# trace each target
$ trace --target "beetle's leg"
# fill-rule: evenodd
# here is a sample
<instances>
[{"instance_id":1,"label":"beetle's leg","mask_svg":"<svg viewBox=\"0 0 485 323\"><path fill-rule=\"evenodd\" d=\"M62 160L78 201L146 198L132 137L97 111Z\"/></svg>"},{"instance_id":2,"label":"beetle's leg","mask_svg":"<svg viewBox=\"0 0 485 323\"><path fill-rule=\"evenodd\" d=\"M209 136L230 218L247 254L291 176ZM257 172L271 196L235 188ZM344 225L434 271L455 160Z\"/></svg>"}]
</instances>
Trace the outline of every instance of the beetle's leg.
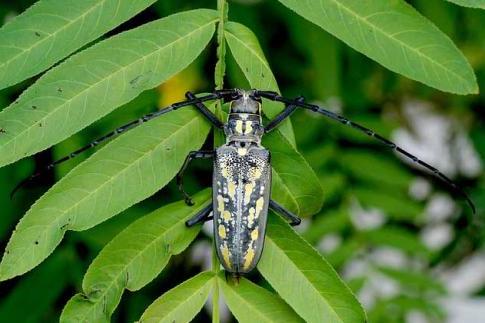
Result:
<instances>
[{"instance_id":1,"label":"beetle's leg","mask_svg":"<svg viewBox=\"0 0 485 323\"><path fill-rule=\"evenodd\" d=\"M209 220L213 218L210 215L213 209L213 207L212 203L200 211L198 213L188 220L185 223L187 227L191 227L199 223L201 223Z\"/></svg>"},{"instance_id":2,"label":"beetle's leg","mask_svg":"<svg viewBox=\"0 0 485 323\"><path fill-rule=\"evenodd\" d=\"M253 95L257 97L263 97L275 101L284 103L288 106L293 105L321 114L328 118L360 131L370 137L374 138L395 151L402 156L415 163L432 172L434 175L442 180L456 192L463 196L472 210L473 214L476 214L476 208L473 202L466 192L449 178L437 169L398 146L393 142L385 138L371 130L340 115L316 105L298 101L298 99L290 99L280 96L277 92L269 91L260 91L256 90Z\"/></svg>"},{"instance_id":3,"label":"beetle's leg","mask_svg":"<svg viewBox=\"0 0 485 323\"><path fill-rule=\"evenodd\" d=\"M187 156L182 167L178 173L177 172L176 178L177 184L180 191L183 195L185 199L186 204L190 206L194 204L191 198L186 192L184 189L183 184L183 178L185 171L193 159L204 158L212 158L214 155L214 151L191 151Z\"/></svg>"},{"instance_id":4,"label":"beetle's leg","mask_svg":"<svg viewBox=\"0 0 485 323\"><path fill-rule=\"evenodd\" d=\"M285 109L280 113L273 119L264 127L264 132L267 133L271 131L277 127L282 122L294 112L298 107L297 105L291 103L286 105ZM304 98L300 96L296 99L297 101L302 103L304 102Z\"/></svg>"},{"instance_id":5,"label":"beetle's leg","mask_svg":"<svg viewBox=\"0 0 485 323\"><path fill-rule=\"evenodd\" d=\"M288 220L289 220L290 224L290 225L295 226L300 224L301 223L301 219L299 217L295 215L273 200L271 198L269 205L269 206L274 212L278 213Z\"/></svg>"},{"instance_id":6,"label":"beetle's leg","mask_svg":"<svg viewBox=\"0 0 485 323\"><path fill-rule=\"evenodd\" d=\"M185 94L185 95L188 100L190 100L195 101L193 105L217 128L219 129L223 129L224 127L224 123L218 119L218 117L207 108L203 102L204 101L197 101L197 97L191 92L190 91Z\"/></svg>"}]
</instances>

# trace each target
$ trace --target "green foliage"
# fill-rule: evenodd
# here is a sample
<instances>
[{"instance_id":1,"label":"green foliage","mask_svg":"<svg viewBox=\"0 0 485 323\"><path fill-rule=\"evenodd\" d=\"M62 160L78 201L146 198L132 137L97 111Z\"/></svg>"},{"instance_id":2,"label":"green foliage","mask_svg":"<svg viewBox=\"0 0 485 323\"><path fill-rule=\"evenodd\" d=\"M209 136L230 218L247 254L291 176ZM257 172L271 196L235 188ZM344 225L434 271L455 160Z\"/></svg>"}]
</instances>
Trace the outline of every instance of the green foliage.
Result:
<instances>
[{"instance_id":1,"label":"green foliage","mask_svg":"<svg viewBox=\"0 0 485 323\"><path fill-rule=\"evenodd\" d=\"M365 315L363 309L354 297L350 290L343 282L335 271L316 250L300 237L279 217L274 216L269 218L265 247L262 258L258 265L258 269L269 283L298 314L308 322L321 322L325 321L340 322L365 322ZM311 308L307 306L311 303Z\"/></svg>"},{"instance_id":2,"label":"green foliage","mask_svg":"<svg viewBox=\"0 0 485 323\"><path fill-rule=\"evenodd\" d=\"M209 293L214 286L216 279L213 272L203 272L181 284L166 293L153 302L145 311L139 321L140 323L149 322L190 322L200 310L208 297Z\"/></svg>"},{"instance_id":3,"label":"green foliage","mask_svg":"<svg viewBox=\"0 0 485 323\"><path fill-rule=\"evenodd\" d=\"M133 99L145 90L152 88L184 69L197 57L209 41L213 33L216 20L216 12L207 10L197 10L183 13L159 20L101 42L69 59L43 76L20 97L17 101L0 113L1 126L6 132L0 139L0 167L49 147L68 137L125 103ZM178 33L172 33L175 28Z\"/></svg>"},{"instance_id":4,"label":"green foliage","mask_svg":"<svg viewBox=\"0 0 485 323\"><path fill-rule=\"evenodd\" d=\"M447 0L447 1L463 6L468 7L485 9L485 1L483 0Z\"/></svg>"},{"instance_id":5,"label":"green foliage","mask_svg":"<svg viewBox=\"0 0 485 323\"><path fill-rule=\"evenodd\" d=\"M184 110L168 114L130 131L109 143L90 158L81 164L55 185L40 199L36 202L19 223L7 246L7 250L0 264L0 280L5 280L23 273L34 267L47 257L60 242L67 230L82 231L100 223L153 194L171 180L183 164L185 157L190 151L200 148L209 131L208 123L195 111ZM164 165L158 168L154 165Z\"/></svg>"},{"instance_id":6,"label":"green foliage","mask_svg":"<svg viewBox=\"0 0 485 323\"><path fill-rule=\"evenodd\" d=\"M214 255L212 270L193 276L193 269L174 255L182 254L197 237L201 227L186 228L184 223L210 202L210 190L202 190L208 183L208 168L195 168L196 178L188 185L194 192L195 207L180 201L161 206L174 200L174 186L169 184L181 167L187 153L209 144L210 125L195 109L187 108L152 119L111 141L65 175L27 210L12 234L0 264L0 282L21 275L41 264L63 242L61 249L21 280L0 305L0 321L42 321L60 314L45 314L54 303L65 304L61 322L107 322L124 316L144 322L184 322L206 319L200 309L212 294L214 323L219 321L218 299L221 294L238 322L288 322L365 322L367 316L354 294L334 270L343 268L349 259L375 248L390 248L416 258L431 268L436 256L411 229L423 224L423 203L405 197L414 176L387 157L348 145L342 150L336 138L344 137L352 143L371 145L371 139L339 125L324 126L322 119L298 112L262 140L272 155L272 198L300 216L307 217L310 225L300 236L278 216L269 214L265 248L257 268L263 277L249 276L261 285L244 278L225 278ZM25 91L0 114L0 178L0 190L7 191L9 182L15 182L31 170L28 161L11 164L62 142L62 149L79 146L104 133L112 112L123 105L116 116L142 115L140 94L154 94L148 101L179 102L187 81L211 89L239 85L297 95L305 91L321 101L340 94L358 121L389 136L394 127L367 111L386 101L387 90L398 97L417 84L391 74L367 60L364 55L392 71L445 92L461 94L478 93L478 84L468 61L445 34L403 0L386 1L322 0L309 1L279 0L286 8L270 1L261 5L284 23L288 35L275 51L266 52L271 31L259 25L260 19L271 19L250 7L218 0L216 9L180 10L206 7L206 3L183 4L173 1L41 0L0 29L0 90L0 103L9 104L18 91ZM372 322L403 321L409 311L417 310L435 319L444 317L432 297L446 293L445 287L427 272L374 264L374 270L398 283L405 292L389 299L379 300L368 312ZM350 207L356 199L362 207L382 210L384 225L364 230L354 226ZM440 4L441 17L433 12L436 3L417 1L417 8L426 7L430 20L453 31L445 3ZM28 196L27 202L5 206L8 219L2 219L2 231L36 198ZM322 248L325 258L312 246L335 234L344 239L330 251ZM285 108L281 104L264 100L262 109L267 120L273 118ZM68 286L79 285L86 262L91 263L76 294L66 301L61 295ZM356 277L347 282L356 293L367 284L369 277ZM208 61L215 72L215 87L202 82ZM464 6L485 8L484 1L448 0ZM136 18L138 24L114 28L153 4L152 8ZM89 249L83 260L73 256L74 245ZM471 102L453 95L453 106L461 107ZM223 117L218 102L208 107ZM223 142L221 132L214 130L215 143ZM214 54L209 52L211 39L218 44ZM480 66L481 57L472 57L473 67ZM369 76L360 84L353 79L358 75ZM294 41L300 51L287 54ZM419 93L424 96L431 90L421 85ZM462 108L456 117L469 118ZM271 21L278 33L284 27ZM26 80L46 70L38 79ZM479 18L469 20L481 27ZM218 59L214 66L208 54ZM64 239L67 231L86 231L70 234ZM19 306L33 309L19 312ZM347 49L338 39L357 51ZM229 52L234 60L225 60ZM0 196L2 203L12 203ZM479 34L469 35L482 40Z\"/></svg>"},{"instance_id":7,"label":"green foliage","mask_svg":"<svg viewBox=\"0 0 485 323\"><path fill-rule=\"evenodd\" d=\"M280 322L283 317L286 322L303 322L303 320L278 296L244 278L239 279L236 281L231 281L227 282L224 275L219 275L218 283L224 295L225 300L238 322Z\"/></svg>"},{"instance_id":8,"label":"green foliage","mask_svg":"<svg viewBox=\"0 0 485 323\"><path fill-rule=\"evenodd\" d=\"M371 2L347 0L318 0L312 1L286 0L278 0L300 15L331 33L358 51L363 53L391 70L441 90L459 94L478 93L478 87L473 71L465 58L446 35L441 32L431 23L403 1L376 0Z\"/></svg>"},{"instance_id":9,"label":"green foliage","mask_svg":"<svg viewBox=\"0 0 485 323\"><path fill-rule=\"evenodd\" d=\"M155 0L143 0L132 3L124 1L112 0L88 0L84 1L70 0L40 0L33 6L0 29L0 89L17 83L27 78L38 74L81 47L94 40L135 15L155 2Z\"/></svg>"},{"instance_id":10,"label":"green foliage","mask_svg":"<svg viewBox=\"0 0 485 323\"><path fill-rule=\"evenodd\" d=\"M89 322L110 321L110 316L118 304L124 290L136 291L143 287L155 278L167 264L171 256L183 252L196 237L200 227L186 229L185 222L209 203L209 191L207 190L194 196L195 207L189 207L183 202L179 202L165 206L134 222L107 244L88 269L83 280L83 293L75 295L67 304L61 317L61 322Z\"/></svg>"}]
</instances>

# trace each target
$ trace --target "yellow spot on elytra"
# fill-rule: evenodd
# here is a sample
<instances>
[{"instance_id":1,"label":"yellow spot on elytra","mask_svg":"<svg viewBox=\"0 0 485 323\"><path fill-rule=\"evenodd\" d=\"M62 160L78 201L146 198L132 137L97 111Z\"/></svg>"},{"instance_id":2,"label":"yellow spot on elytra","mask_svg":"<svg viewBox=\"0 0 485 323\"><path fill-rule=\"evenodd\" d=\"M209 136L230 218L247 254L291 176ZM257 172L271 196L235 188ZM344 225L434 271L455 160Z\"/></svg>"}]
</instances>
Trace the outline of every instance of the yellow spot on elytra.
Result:
<instances>
[{"instance_id":1,"label":"yellow spot on elytra","mask_svg":"<svg viewBox=\"0 0 485 323\"><path fill-rule=\"evenodd\" d=\"M218 195L217 198L218 208L218 212L222 214L224 211L224 200L222 195Z\"/></svg>"},{"instance_id":2,"label":"yellow spot on elytra","mask_svg":"<svg viewBox=\"0 0 485 323\"><path fill-rule=\"evenodd\" d=\"M251 238L254 242L255 241L258 239L259 231L257 226L251 233Z\"/></svg>"},{"instance_id":3,"label":"yellow spot on elytra","mask_svg":"<svg viewBox=\"0 0 485 323\"><path fill-rule=\"evenodd\" d=\"M236 120L236 125L235 129L237 133L242 134L243 132L243 128L242 130L243 124L244 123L240 120Z\"/></svg>"},{"instance_id":4,"label":"yellow spot on elytra","mask_svg":"<svg viewBox=\"0 0 485 323\"><path fill-rule=\"evenodd\" d=\"M264 205L264 199L265 198L261 197L256 201L255 212L255 218L257 218L262 210Z\"/></svg>"},{"instance_id":5,"label":"yellow spot on elytra","mask_svg":"<svg viewBox=\"0 0 485 323\"><path fill-rule=\"evenodd\" d=\"M223 215L223 217L226 222L230 220L231 216L230 212L226 210L225 210L222 215Z\"/></svg>"},{"instance_id":6,"label":"yellow spot on elytra","mask_svg":"<svg viewBox=\"0 0 485 323\"><path fill-rule=\"evenodd\" d=\"M238 155L242 156L245 156L247 153L247 149L245 148L239 148L237 149Z\"/></svg>"},{"instance_id":7,"label":"yellow spot on elytra","mask_svg":"<svg viewBox=\"0 0 485 323\"><path fill-rule=\"evenodd\" d=\"M248 226L250 226L251 227L254 221L255 217L255 211L254 207L251 207L249 210L248 222Z\"/></svg>"},{"instance_id":8,"label":"yellow spot on elytra","mask_svg":"<svg viewBox=\"0 0 485 323\"><path fill-rule=\"evenodd\" d=\"M229 267L231 266L230 256L230 253L228 249L226 244L225 244L221 247L221 251L223 258L223 260L228 268Z\"/></svg>"},{"instance_id":9,"label":"yellow spot on elytra","mask_svg":"<svg viewBox=\"0 0 485 323\"><path fill-rule=\"evenodd\" d=\"M255 179L259 179L262 175L262 172L260 168L256 168L254 171L254 175L253 175Z\"/></svg>"},{"instance_id":10,"label":"yellow spot on elytra","mask_svg":"<svg viewBox=\"0 0 485 323\"><path fill-rule=\"evenodd\" d=\"M236 187L235 183L232 181L228 181L228 193L230 197L230 198L234 200L235 197Z\"/></svg>"},{"instance_id":11,"label":"yellow spot on elytra","mask_svg":"<svg viewBox=\"0 0 485 323\"><path fill-rule=\"evenodd\" d=\"M255 186L254 182L249 182L251 183L245 184L244 189L244 204L247 205L250 201L251 194L253 191Z\"/></svg>"},{"instance_id":12,"label":"yellow spot on elytra","mask_svg":"<svg viewBox=\"0 0 485 323\"><path fill-rule=\"evenodd\" d=\"M246 121L245 126L246 124L245 134L249 134L253 131L252 124L254 122L250 121Z\"/></svg>"},{"instance_id":13,"label":"yellow spot on elytra","mask_svg":"<svg viewBox=\"0 0 485 323\"><path fill-rule=\"evenodd\" d=\"M255 252L254 254L254 249L250 248L249 248L245 257L245 261L244 265L245 269L248 269L252 262L254 258Z\"/></svg>"},{"instance_id":14,"label":"yellow spot on elytra","mask_svg":"<svg viewBox=\"0 0 485 323\"><path fill-rule=\"evenodd\" d=\"M227 179L229 176L229 171L227 166L225 165L224 165L221 170L221 173L223 177Z\"/></svg>"},{"instance_id":15,"label":"yellow spot on elytra","mask_svg":"<svg viewBox=\"0 0 485 323\"><path fill-rule=\"evenodd\" d=\"M219 235L222 239L225 239L226 238L226 234L225 227L223 225L219 225L218 227L218 231Z\"/></svg>"}]
</instances>

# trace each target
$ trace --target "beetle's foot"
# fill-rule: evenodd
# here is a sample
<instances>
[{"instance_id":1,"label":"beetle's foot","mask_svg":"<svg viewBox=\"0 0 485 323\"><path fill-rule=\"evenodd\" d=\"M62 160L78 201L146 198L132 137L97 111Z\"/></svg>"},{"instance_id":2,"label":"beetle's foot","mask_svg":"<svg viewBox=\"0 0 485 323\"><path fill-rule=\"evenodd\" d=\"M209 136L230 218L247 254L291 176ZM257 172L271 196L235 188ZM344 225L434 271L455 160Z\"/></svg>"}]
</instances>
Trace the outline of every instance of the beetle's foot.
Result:
<instances>
[{"instance_id":1,"label":"beetle's foot","mask_svg":"<svg viewBox=\"0 0 485 323\"><path fill-rule=\"evenodd\" d=\"M185 199L185 203L189 206L194 206L195 204L194 202L190 196L186 196Z\"/></svg>"}]
</instances>

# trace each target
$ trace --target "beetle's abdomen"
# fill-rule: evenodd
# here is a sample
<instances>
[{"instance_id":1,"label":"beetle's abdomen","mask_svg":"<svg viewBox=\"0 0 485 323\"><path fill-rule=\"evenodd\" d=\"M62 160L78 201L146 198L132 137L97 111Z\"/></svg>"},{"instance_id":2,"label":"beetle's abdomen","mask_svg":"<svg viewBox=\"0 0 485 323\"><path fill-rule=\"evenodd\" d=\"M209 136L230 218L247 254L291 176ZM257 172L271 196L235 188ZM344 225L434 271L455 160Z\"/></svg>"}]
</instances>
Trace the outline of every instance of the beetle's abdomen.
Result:
<instances>
[{"instance_id":1,"label":"beetle's abdomen","mask_svg":"<svg viewBox=\"0 0 485 323\"><path fill-rule=\"evenodd\" d=\"M244 273L253 269L259 260L262 251L270 196L271 180L270 156L268 151L259 147L253 147L246 149L237 148L229 145L225 145L217 149L214 161L213 189L214 221L215 240L219 257L225 269L231 272Z\"/></svg>"}]
</instances>

